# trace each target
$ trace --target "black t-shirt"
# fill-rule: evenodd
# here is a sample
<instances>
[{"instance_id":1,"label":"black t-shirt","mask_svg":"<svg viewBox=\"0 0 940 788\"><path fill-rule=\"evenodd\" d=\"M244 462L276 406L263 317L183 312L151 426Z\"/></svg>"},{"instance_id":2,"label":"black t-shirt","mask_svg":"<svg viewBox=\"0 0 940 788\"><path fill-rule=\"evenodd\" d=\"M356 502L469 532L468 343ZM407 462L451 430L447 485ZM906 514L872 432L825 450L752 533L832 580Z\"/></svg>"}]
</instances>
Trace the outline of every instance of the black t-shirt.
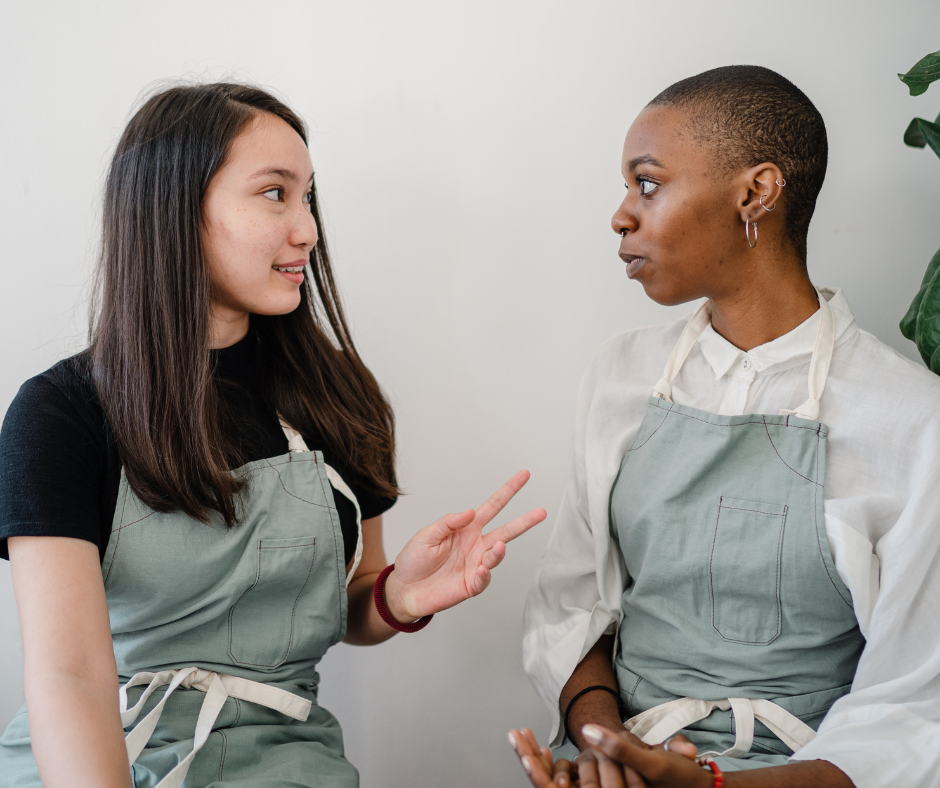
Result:
<instances>
[{"instance_id":1,"label":"black t-shirt","mask_svg":"<svg viewBox=\"0 0 940 788\"><path fill-rule=\"evenodd\" d=\"M76 537L95 543L103 559L109 538L117 501L122 464L89 373L87 354L79 354L63 361L23 384L7 412L0 433L0 557L8 559L7 538L11 536L39 535ZM264 405L257 370L254 335L251 330L244 339L233 346L213 352L216 379L225 415L224 425L238 451L240 464L287 454L289 445L275 413ZM337 465L325 450L323 459L337 471L357 498L363 519L373 518L388 510L396 501L363 490L349 470ZM357 540L356 509L346 497L334 489L334 498L340 519L346 563L353 557ZM324 449L318 435L302 435L310 451Z\"/></svg>"}]
</instances>

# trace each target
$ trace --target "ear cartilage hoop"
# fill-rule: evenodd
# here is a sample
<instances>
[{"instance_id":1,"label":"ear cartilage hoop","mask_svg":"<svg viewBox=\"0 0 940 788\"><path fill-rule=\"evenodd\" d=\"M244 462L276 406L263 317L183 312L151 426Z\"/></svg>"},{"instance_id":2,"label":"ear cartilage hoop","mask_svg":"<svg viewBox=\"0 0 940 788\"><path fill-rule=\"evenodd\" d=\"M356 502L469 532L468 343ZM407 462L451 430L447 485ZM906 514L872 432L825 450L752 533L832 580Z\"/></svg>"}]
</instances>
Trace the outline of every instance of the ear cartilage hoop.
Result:
<instances>
[{"instance_id":1,"label":"ear cartilage hoop","mask_svg":"<svg viewBox=\"0 0 940 788\"><path fill-rule=\"evenodd\" d=\"M781 180L783 181L781 184L780 180L775 180L776 185L780 186L782 188L786 186L788 182L784 179Z\"/></svg>"},{"instance_id":2,"label":"ear cartilage hoop","mask_svg":"<svg viewBox=\"0 0 940 788\"><path fill-rule=\"evenodd\" d=\"M769 208L763 204L764 195L759 198L759 203L762 208L764 208L765 211L770 212L774 211L777 206L776 207L776 203L773 207Z\"/></svg>"},{"instance_id":3,"label":"ear cartilage hoop","mask_svg":"<svg viewBox=\"0 0 940 788\"><path fill-rule=\"evenodd\" d=\"M746 236L748 244L752 249L756 247L757 243L757 226L756 222L745 221L745 228ZM750 227L753 226L754 230L754 240L752 244L750 234Z\"/></svg>"}]
</instances>

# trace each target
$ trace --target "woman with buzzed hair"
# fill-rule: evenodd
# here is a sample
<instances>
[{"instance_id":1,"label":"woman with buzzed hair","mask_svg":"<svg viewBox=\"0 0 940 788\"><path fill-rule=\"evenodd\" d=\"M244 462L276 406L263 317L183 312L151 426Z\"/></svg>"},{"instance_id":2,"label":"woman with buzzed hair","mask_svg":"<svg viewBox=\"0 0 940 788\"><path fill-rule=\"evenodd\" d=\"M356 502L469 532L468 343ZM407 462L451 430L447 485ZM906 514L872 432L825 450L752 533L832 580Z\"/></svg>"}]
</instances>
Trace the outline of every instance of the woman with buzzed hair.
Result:
<instances>
[{"instance_id":1,"label":"woman with buzzed hair","mask_svg":"<svg viewBox=\"0 0 940 788\"><path fill-rule=\"evenodd\" d=\"M857 327L843 292L813 286L807 265L807 230L826 171L827 141L823 119L807 96L785 78L765 68L735 65L706 72L669 87L641 111L626 136L621 164L628 192L611 220L627 272L656 303L672 305L705 299L690 320L625 332L600 347L580 388L573 466L548 550L527 600L524 647L525 669L554 716L550 752L527 729L509 735L534 786L631 786L936 786L940 768L940 625L938 560L940 493L940 380Z\"/></svg>"}]
</instances>

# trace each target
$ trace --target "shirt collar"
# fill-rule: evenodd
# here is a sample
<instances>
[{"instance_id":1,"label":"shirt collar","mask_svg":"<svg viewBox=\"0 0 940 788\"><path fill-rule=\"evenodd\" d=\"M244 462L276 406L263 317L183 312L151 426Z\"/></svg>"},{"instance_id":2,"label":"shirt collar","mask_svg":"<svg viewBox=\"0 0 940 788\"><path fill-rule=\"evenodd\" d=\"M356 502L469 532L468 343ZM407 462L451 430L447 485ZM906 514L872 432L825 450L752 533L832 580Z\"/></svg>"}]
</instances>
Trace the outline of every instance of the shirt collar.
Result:
<instances>
[{"instance_id":1,"label":"shirt collar","mask_svg":"<svg viewBox=\"0 0 940 788\"><path fill-rule=\"evenodd\" d=\"M805 362L812 356L821 315L818 310L808 319L789 332L771 341L756 347L745 353L720 335L709 324L698 340L699 347L718 379L726 375L738 359L745 355L752 362L755 372L780 371ZM841 289L818 288L820 295L826 298L834 314L837 345L847 331L855 326L854 316Z\"/></svg>"}]
</instances>

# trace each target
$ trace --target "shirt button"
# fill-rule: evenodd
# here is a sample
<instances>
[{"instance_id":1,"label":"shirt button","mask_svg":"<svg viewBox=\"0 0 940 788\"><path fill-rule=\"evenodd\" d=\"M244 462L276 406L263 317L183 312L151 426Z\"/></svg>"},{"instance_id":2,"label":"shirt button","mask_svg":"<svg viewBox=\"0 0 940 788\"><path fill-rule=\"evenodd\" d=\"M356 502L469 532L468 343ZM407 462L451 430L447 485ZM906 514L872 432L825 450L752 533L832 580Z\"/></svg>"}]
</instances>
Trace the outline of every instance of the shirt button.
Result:
<instances>
[{"instance_id":1,"label":"shirt button","mask_svg":"<svg viewBox=\"0 0 940 788\"><path fill-rule=\"evenodd\" d=\"M744 359L742 363L742 365L745 370L749 369L750 365L750 363L748 359Z\"/></svg>"}]
</instances>

